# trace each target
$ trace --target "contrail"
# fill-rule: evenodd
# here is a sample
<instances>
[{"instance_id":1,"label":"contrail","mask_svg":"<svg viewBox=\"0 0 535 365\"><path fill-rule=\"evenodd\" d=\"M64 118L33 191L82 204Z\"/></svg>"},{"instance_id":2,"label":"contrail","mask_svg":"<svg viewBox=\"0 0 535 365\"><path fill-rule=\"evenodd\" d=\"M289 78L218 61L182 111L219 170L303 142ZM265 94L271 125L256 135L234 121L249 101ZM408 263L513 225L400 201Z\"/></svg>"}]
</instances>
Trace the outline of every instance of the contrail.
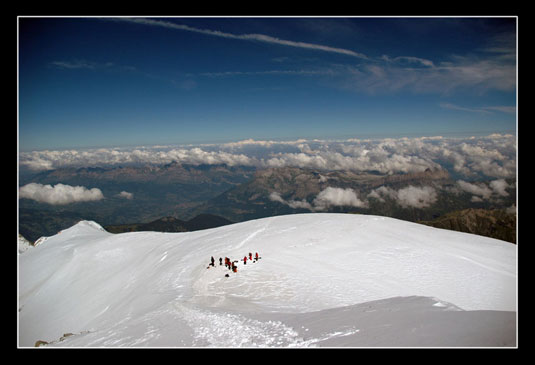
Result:
<instances>
[{"instance_id":1,"label":"contrail","mask_svg":"<svg viewBox=\"0 0 535 365\"><path fill-rule=\"evenodd\" d=\"M281 39L261 34L235 34L212 30L196 28L181 24L177 24L169 21L155 20L143 18L111 18L108 20L124 21L133 23L167 28L188 31L225 38L252 41L257 41L266 43L282 45L299 48L317 50L334 53L342 54L363 59L368 59L367 55L350 50L322 45L303 42L299 42Z\"/></svg>"}]
</instances>

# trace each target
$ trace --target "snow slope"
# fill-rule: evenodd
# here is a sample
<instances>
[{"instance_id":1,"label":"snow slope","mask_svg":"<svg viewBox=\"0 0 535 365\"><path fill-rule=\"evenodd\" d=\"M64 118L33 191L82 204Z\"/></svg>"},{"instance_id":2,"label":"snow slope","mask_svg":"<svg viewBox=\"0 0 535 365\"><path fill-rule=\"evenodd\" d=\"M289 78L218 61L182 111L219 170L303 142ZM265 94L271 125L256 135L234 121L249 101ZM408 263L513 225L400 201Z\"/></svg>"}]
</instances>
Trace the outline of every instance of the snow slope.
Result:
<instances>
[{"instance_id":1,"label":"snow slope","mask_svg":"<svg viewBox=\"0 0 535 365\"><path fill-rule=\"evenodd\" d=\"M448 339L446 328L465 340L465 346L491 346L514 345L516 324L516 245L480 236L439 229L385 217L360 215L316 213L272 217L201 231L182 233L141 232L110 234L94 222L83 221L19 256L19 346L32 346L39 340L50 342L49 346L219 346L463 346ZM232 273L219 264L219 256L239 260L250 252L258 252L262 258L256 263L238 261L238 273ZM393 317L375 316L386 308L399 314ZM313 324L326 317L333 320L313 330ZM216 259L216 267L207 269L211 255ZM412 318L418 326L408 325L406 318ZM406 338L405 342L394 339L396 334ZM457 313L455 319L444 320L452 313ZM388 324L378 318L391 318Z\"/></svg>"}]
</instances>

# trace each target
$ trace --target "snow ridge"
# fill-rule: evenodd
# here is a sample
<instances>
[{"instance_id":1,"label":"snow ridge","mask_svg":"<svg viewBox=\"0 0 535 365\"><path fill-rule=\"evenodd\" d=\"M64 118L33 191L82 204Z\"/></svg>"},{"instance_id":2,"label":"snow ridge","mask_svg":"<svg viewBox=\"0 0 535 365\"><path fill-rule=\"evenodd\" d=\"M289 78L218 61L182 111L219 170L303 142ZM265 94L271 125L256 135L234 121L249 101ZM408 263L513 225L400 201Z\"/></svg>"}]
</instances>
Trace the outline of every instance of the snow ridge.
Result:
<instances>
[{"instance_id":1,"label":"snow ridge","mask_svg":"<svg viewBox=\"0 0 535 365\"><path fill-rule=\"evenodd\" d=\"M49 342L48 346L281 347L372 344L381 346L400 343L388 332L380 332L377 343L367 341L375 323L383 318L392 318L384 325L423 345L427 336L417 337L404 335L409 325L399 318L421 320L420 316L442 323L444 314L486 317L484 322L478 317L476 323L494 323L491 319L516 311L516 246L510 243L479 236L438 229L385 217L344 214L311 213L265 218L202 231L179 233L142 232L110 234L95 222L83 221L47 239L44 243L19 256L19 344L32 347L37 340ZM238 269L235 274L218 263L219 256L237 260ZM457 322L449 320L459 332L475 327L470 318ZM239 261L250 252L261 254L259 262ZM211 255L217 260L214 268L208 265ZM443 339L436 339L436 344L449 343ZM323 317L332 319L330 323L320 321ZM390 298L417 298L408 301ZM314 323L325 323L315 330Z\"/></svg>"}]
</instances>

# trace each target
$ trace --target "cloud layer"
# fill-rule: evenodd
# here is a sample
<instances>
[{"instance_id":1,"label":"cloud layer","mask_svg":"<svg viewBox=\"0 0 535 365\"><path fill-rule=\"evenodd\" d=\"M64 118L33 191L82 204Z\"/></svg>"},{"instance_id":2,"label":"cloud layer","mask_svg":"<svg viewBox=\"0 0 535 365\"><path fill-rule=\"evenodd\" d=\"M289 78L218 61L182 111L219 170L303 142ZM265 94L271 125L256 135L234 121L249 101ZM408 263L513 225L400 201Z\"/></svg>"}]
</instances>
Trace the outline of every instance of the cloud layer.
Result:
<instances>
[{"instance_id":1,"label":"cloud layer","mask_svg":"<svg viewBox=\"0 0 535 365\"><path fill-rule=\"evenodd\" d=\"M226 164L230 166L242 165L263 168L288 166L326 170L375 171L387 174L417 172L421 172L427 169L445 168L454 173L471 178L481 177L496 178L516 177L516 136L494 134L487 137L453 138L434 137L387 139L350 139L338 141L312 140L278 141L264 141L250 140L214 145L186 146L158 146L130 148L106 148L83 150L43 151L21 152L19 156L20 166L37 171L68 167L110 166L134 164L163 164L175 161L186 164Z\"/></svg>"},{"instance_id":2,"label":"cloud layer","mask_svg":"<svg viewBox=\"0 0 535 365\"><path fill-rule=\"evenodd\" d=\"M22 198L32 199L38 202L47 203L53 205L63 205L77 202L96 201L104 198L104 197L100 189L96 188L88 189L82 186L74 186L59 184L53 186L34 183L31 183L24 186L19 189L19 197Z\"/></svg>"},{"instance_id":3,"label":"cloud layer","mask_svg":"<svg viewBox=\"0 0 535 365\"><path fill-rule=\"evenodd\" d=\"M361 201L354 190L349 188L346 189L333 187L327 187L316 196L312 203L310 203L303 199L299 201L295 200L290 200L288 201L282 198L280 194L276 192L272 192L269 196L270 200L282 203L294 209L307 209L313 211L323 211L333 207L342 206L346 206L365 208L368 206L367 202Z\"/></svg>"}]
</instances>

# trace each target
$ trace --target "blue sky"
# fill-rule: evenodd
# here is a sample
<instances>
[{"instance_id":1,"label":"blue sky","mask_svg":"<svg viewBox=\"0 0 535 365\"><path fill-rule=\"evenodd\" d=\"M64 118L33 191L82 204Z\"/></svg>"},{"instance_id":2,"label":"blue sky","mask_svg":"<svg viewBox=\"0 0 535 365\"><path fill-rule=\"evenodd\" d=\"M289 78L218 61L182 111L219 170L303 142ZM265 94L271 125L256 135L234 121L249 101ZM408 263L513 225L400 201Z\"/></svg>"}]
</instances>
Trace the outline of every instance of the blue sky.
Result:
<instances>
[{"instance_id":1,"label":"blue sky","mask_svg":"<svg viewBox=\"0 0 535 365\"><path fill-rule=\"evenodd\" d=\"M331 18L327 17L261 18L91 18L19 18L19 147L21 151L53 149L164 144L215 143L248 139L349 138L424 136L466 136L516 132L516 18Z\"/></svg>"}]
</instances>

